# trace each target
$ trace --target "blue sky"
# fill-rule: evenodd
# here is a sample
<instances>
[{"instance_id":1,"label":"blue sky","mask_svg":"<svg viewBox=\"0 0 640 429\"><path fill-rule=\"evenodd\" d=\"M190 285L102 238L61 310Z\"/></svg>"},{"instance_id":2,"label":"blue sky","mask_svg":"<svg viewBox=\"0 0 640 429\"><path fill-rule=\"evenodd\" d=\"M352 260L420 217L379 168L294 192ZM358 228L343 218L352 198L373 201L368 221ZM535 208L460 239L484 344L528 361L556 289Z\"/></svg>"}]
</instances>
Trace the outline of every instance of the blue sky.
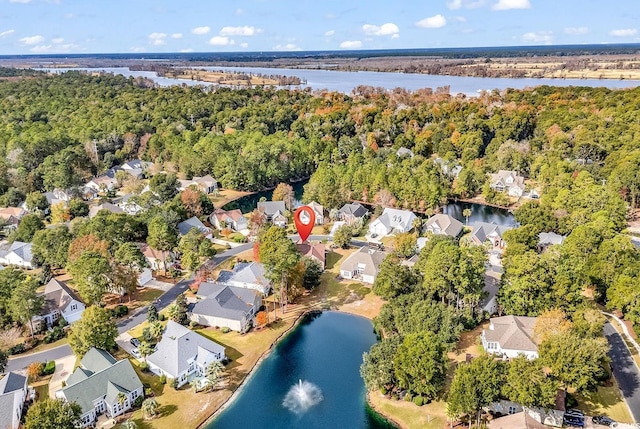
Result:
<instances>
[{"instance_id":1,"label":"blue sky","mask_svg":"<svg viewBox=\"0 0 640 429\"><path fill-rule=\"evenodd\" d=\"M640 0L296 0L0 0L0 54L171 52L268 51L459 47L596 43L640 43Z\"/></svg>"}]
</instances>

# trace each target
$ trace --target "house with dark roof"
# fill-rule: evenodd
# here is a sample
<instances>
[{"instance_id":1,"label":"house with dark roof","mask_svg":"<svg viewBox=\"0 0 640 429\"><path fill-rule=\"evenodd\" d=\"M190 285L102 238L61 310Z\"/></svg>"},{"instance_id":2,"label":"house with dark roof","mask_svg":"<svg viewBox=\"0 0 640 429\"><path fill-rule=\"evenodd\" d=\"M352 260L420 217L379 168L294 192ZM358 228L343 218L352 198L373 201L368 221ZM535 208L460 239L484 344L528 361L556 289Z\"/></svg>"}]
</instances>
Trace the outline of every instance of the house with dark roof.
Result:
<instances>
[{"instance_id":1,"label":"house with dark roof","mask_svg":"<svg viewBox=\"0 0 640 429\"><path fill-rule=\"evenodd\" d=\"M388 255L387 253L365 247L362 248L350 255L340 266L340 276L345 279L359 280L365 283L372 284L375 282L381 264Z\"/></svg>"},{"instance_id":2,"label":"house with dark roof","mask_svg":"<svg viewBox=\"0 0 640 429\"><path fill-rule=\"evenodd\" d=\"M503 239L503 234L514 227L499 225L493 223L477 222L472 225L473 231L470 238L471 242L477 245L482 245L487 242L492 246L493 250L502 250L506 245Z\"/></svg>"},{"instance_id":3,"label":"house with dark roof","mask_svg":"<svg viewBox=\"0 0 640 429\"><path fill-rule=\"evenodd\" d=\"M435 235L445 235L453 237L458 237L462 231L463 225L461 222L447 214L435 214L428 219L425 223L423 229L426 232Z\"/></svg>"},{"instance_id":4,"label":"house with dark roof","mask_svg":"<svg viewBox=\"0 0 640 429\"><path fill-rule=\"evenodd\" d=\"M239 209L230 210L228 211L220 209L216 209L209 217L209 223L219 230L226 228L235 231L240 231L248 228L248 221Z\"/></svg>"},{"instance_id":5,"label":"house with dark roof","mask_svg":"<svg viewBox=\"0 0 640 429\"><path fill-rule=\"evenodd\" d=\"M118 361L106 351L92 348L83 357L78 368L67 378L65 387L55 393L56 397L69 402L76 402L82 408L81 423L83 428L94 424L99 416L103 414L112 419L124 413L132 407L136 398L145 396L142 383L138 377L129 360L125 359Z\"/></svg>"},{"instance_id":6,"label":"house with dark roof","mask_svg":"<svg viewBox=\"0 0 640 429\"><path fill-rule=\"evenodd\" d=\"M199 286L197 295L199 300L190 306L190 320L204 326L225 327L238 332L245 332L251 327L257 312L262 304L262 294L257 290L214 283L203 282Z\"/></svg>"},{"instance_id":7,"label":"house with dark roof","mask_svg":"<svg viewBox=\"0 0 640 429\"><path fill-rule=\"evenodd\" d=\"M489 353L510 358L514 358L519 355L523 355L529 359L534 359L538 357L538 346L534 336L534 329L537 319L536 317L516 316L509 315L490 319L490 323L488 329L483 330L481 337L483 348Z\"/></svg>"},{"instance_id":8,"label":"house with dark roof","mask_svg":"<svg viewBox=\"0 0 640 429\"><path fill-rule=\"evenodd\" d=\"M303 256L308 257L315 260L320 264L323 269L325 268L326 253L326 249L325 244L321 242L317 242L299 241L296 245L298 252Z\"/></svg>"},{"instance_id":9,"label":"house with dark roof","mask_svg":"<svg viewBox=\"0 0 640 429\"><path fill-rule=\"evenodd\" d=\"M266 296L270 291L272 286L272 282L266 278L264 265L258 262L240 262L235 264L232 270L223 270L219 273L217 283L238 287L257 290Z\"/></svg>"},{"instance_id":10,"label":"house with dark roof","mask_svg":"<svg viewBox=\"0 0 640 429\"><path fill-rule=\"evenodd\" d=\"M553 232L540 232L539 235L539 240L537 246L538 252L542 252L548 248L549 246L562 244L567 237L567 236L560 235Z\"/></svg>"},{"instance_id":11,"label":"house with dark roof","mask_svg":"<svg viewBox=\"0 0 640 429\"><path fill-rule=\"evenodd\" d=\"M99 205L93 206L90 208L88 216L91 218L95 217L100 211L104 210L110 213L115 214L125 213L125 211L120 207L114 204L106 202Z\"/></svg>"},{"instance_id":12,"label":"house with dark roof","mask_svg":"<svg viewBox=\"0 0 640 429\"><path fill-rule=\"evenodd\" d=\"M13 243L3 242L0 246L0 264L5 265L12 265L31 269L35 268L33 261L32 251L31 253L32 245L33 244L19 241L14 241Z\"/></svg>"},{"instance_id":13,"label":"house with dark roof","mask_svg":"<svg viewBox=\"0 0 640 429\"><path fill-rule=\"evenodd\" d=\"M24 403L27 396L27 377L13 372L8 372L0 381L0 428L5 429L19 429Z\"/></svg>"},{"instance_id":14,"label":"house with dark roof","mask_svg":"<svg viewBox=\"0 0 640 429\"><path fill-rule=\"evenodd\" d=\"M288 219L285 215L286 209L284 201L262 201L257 203L257 209L263 213L267 221L272 223L277 226L286 227L288 223Z\"/></svg>"},{"instance_id":15,"label":"house with dark roof","mask_svg":"<svg viewBox=\"0 0 640 429\"><path fill-rule=\"evenodd\" d=\"M203 234L205 235L205 238L210 239L212 238L212 234L210 229L203 224L198 218L194 216L180 223L179 223L177 227L180 235L183 236L187 234L190 230L195 228Z\"/></svg>"},{"instance_id":16,"label":"house with dark roof","mask_svg":"<svg viewBox=\"0 0 640 429\"><path fill-rule=\"evenodd\" d=\"M34 317L34 320L42 321L48 328L63 317L69 323L73 323L79 320L85 308L85 306L75 292L67 286L65 282L52 278L46 285L42 295L44 299L44 305L40 315Z\"/></svg>"},{"instance_id":17,"label":"house with dark roof","mask_svg":"<svg viewBox=\"0 0 640 429\"><path fill-rule=\"evenodd\" d=\"M149 368L154 374L177 380L178 386L183 386L186 382L194 381L205 376L207 366L214 361L221 361L225 359L225 350L223 346L171 320L167 324L161 340L156 347L156 351L147 357Z\"/></svg>"},{"instance_id":18,"label":"house with dark roof","mask_svg":"<svg viewBox=\"0 0 640 429\"><path fill-rule=\"evenodd\" d=\"M361 219L363 219L368 215L368 210L364 206L357 202L345 204L342 208L338 210L338 215L340 219L350 225Z\"/></svg>"}]
</instances>

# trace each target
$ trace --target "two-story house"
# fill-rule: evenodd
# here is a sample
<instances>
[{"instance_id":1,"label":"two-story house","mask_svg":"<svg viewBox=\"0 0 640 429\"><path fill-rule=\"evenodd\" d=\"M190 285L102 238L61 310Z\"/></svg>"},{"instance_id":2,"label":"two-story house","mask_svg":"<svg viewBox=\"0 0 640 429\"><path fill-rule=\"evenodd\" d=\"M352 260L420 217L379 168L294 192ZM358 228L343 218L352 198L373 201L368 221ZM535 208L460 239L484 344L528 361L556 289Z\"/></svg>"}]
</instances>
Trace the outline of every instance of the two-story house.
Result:
<instances>
[{"instance_id":1,"label":"two-story house","mask_svg":"<svg viewBox=\"0 0 640 429\"><path fill-rule=\"evenodd\" d=\"M499 356L510 358L514 358L520 355L524 355L529 359L534 359L538 357L538 346L534 336L534 330L537 318L533 317L519 316L501 316L503 317L491 318L488 329L483 330L481 337L483 347L486 352Z\"/></svg>"},{"instance_id":2,"label":"two-story house","mask_svg":"<svg viewBox=\"0 0 640 429\"><path fill-rule=\"evenodd\" d=\"M44 305L40 315L34 317L34 320L42 321L48 328L62 318L71 324L79 320L85 308L85 306L75 292L68 287L64 282L52 278L46 285L42 295L44 299Z\"/></svg>"},{"instance_id":3,"label":"two-story house","mask_svg":"<svg viewBox=\"0 0 640 429\"><path fill-rule=\"evenodd\" d=\"M264 265L258 262L240 262L235 264L232 270L223 270L219 273L217 283L238 287L257 290L266 296L271 290L272 282L266 278L266 273Z\"/></svg>"},{"instance_id":4,"label":"two-story house","mask_svg":"<svg viewBox=\"0 0 640 429\"><path fill-rule=\"evenodd\" d=\"M520 197L524 194L525 190L524 177L519 175L515 171L503 170L499 170L498 173L492 174L490 176L490 188L500 192L506 192L509 196Z\"/></svg>"},{"instance_id":5,"label":"two-story house","mask_svg":"<svg viewBox=\"0 0 640 429\"><path fill-rule=\"evenodd\" d=\"M262 201L257 203L257 209L263 213L267 221L272 223L277 226L286 227L288 223L288 219L285 215L286 210L284 201Z\"/></svg>"},{"instance_id":6,"label":"two-story house","mask_svg":"<svg viewBox=\"0 0 640 429\"><path fill-rule=\"evenodd\" d=\"M390 208L385 208L381 215L369 225L368 234L371 238L378 239L393 233L405 233L410 231L413 227L413 221L418 218L414 213L409 211Z\"/></svg>"},{"instance_id":7,"label":"two-story house","mask_svg":"<svg viewBox=\"0 0 640 429\"><path fill-rule=\"evenodd\" d=\"M5 429L19 429L24 404L27 394L27 377L13 372L8 372L0 381L0 428Z\"/></svg>"},{"instance_id":8,"label":"two-story house","mask_svg":"<svg viewBox=\"0 0 640 429\"><path fill-rule=\"evenodd\" d=\"M239 231L248 229L248 221L239 209L230 210L228 211L220 209L216 209L209 217L209 221L216 229L220 230L227 228L233 231Z\"/></svg>"}]
</instances>

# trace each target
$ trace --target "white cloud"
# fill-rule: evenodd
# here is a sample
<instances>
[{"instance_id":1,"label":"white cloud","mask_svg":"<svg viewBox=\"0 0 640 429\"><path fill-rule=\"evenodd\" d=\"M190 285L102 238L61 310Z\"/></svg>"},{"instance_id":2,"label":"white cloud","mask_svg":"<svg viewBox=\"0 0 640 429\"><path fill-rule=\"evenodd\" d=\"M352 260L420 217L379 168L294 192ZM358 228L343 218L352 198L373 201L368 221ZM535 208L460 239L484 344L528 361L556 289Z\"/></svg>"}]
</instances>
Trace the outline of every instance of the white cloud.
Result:
<instances>
[{"instance_id":1,"label":"white cloud","mask_svg":"<svg viewBox=\"0 0 640 429\"><path fill-rule=\"evenodd\" d=\"M67 53L80 50L81 48L80 46L72 43L68 43L66 44L42 45L37 45L31 48L30 47L30 51L34 53Z\"/></svg>"},{"instance_id":2,"label":"white cloud","mask_svg":"<svg viewBox=\"0 0 640 429\"><path fill-rule=\"evenodd\" d=\"M395 35L394 33L391 37L391 39L396 39L400 37L400 36L397 32Z\"/></svg>"},{"instance_id":3,"label":"white cloud","mask_svg":"<svg viewBox=\"0 0 640 429\"><path fill-rule=\"evenodd\" d=\"M285 45L277 45L273 47L273 50L282 51L299 51L302 49L296 45L292 43L289 43Z\"/></svg>"},{"instance_id":4,"label":"white cloud","mask_svg":"<svg viewBox=\"0 0 640 429\"><path fill-rule=\"evenodd\" d=\"M30 49L31 52L38 53L46 53L51 51L52 45L38 45L31 48Z\"/></svg>"},{"instance_id":5,"label":"white cloud","mask_svg":"<svg viewBox=\"0 0 640 429\"><path fill-rule=\"evenodd\" d=\"M451 1L447 1L446 6L451 10L456 10L461 8L462 6L462 0L449 0Z\"/></svg>"},{"instance_id":6,"label":"white cloud","mask_svg":"<svg viewBox=\"0 0 640 429\"><path fill-rule=\"evenodd\" d=\"M51 39L51 42L55 44L62 44L64 42L64 38L58 37L60 38L55 38Z\"/></svg>"},{"instance_id":7,"label":"white cloud","mask_svg":"<svg viewBox=\"0 0 640 429\"><path fill-rule=\"evenodd\" d=\"M456 16L452 19L454 19L454 21L463 23L467 21L467 19L463 16Z\"/></svg>"},{"instance_id":8,"label":"white cloud","mask_svg":"<svg viewBox=\"0 0 640 429\"><path fill-rule=\"evenodd\" d=\"M362 47L362 42L358 40L354 40L356 41L344 41L340 43L339 47L345 49L357 49Z\"/></svg>"},{"instance_id":9,"label":"white cloud","mask_svg":"<svg viewBox=\"0 0 640 429\"><path fill-rule=\"evenodd\" d=\"M5 30L7 31L0 32L0 38L8 36L16 32L15 31L14 29L13 29L9 29L11 30Z\"/></svg>"},{"instance_id":10,"label":"white cloud","mask_svg":"<svg viewBox=\"0 0 640 429\"><path fill-rule=\"evenodd\" d=\"M166 41L167 34L165 33L153 32L155 33L151 33L148 37L150 41L150 44L156 46L165 45Z\"/></svg>"},{"instance_id":11,"label":"white cloud","mask_svg":"<svg viewBox=\"0 0 640 429\"><path fill-rule=\"evenodd\" d=\"M538 32L532 32L526 33L521 37L522 41L526 43L547 44L551 44L553 41L553 32L549 31L540 31Z\"/></svg>"},{"instance_id":12,"label":"white cloud","mask_svg":"<svg viewBox=\"0 0 640 429\"><path fill-rule=\"evenodd\" d=\"M362 30L363 30L365 34L370 35L380 36L393 35L399 33L399 29L397 25L393 23L386 23L381 26L374 25L370 24L366 24L362 26Z\"/></svg>"},{"instance_id":13,"label":"white cloud","mask_svg":"<svg viewBox=\"0 0 640 429\"><path fill-rule=\"evenodd\" d=\"M328 31L327 31L323 34L327 37L330 37L334 35L335 34L335 30L330 30Z\"/></svg>"},{"instance_id":14,"label":"white cloud","mask_svg":"<svg viewBox=\"0 0 640 429\"><path fill-rule=\"evenodd\" d=\"M239 8L237 10L236 8L235 14L238 15L242 15L246 12L243 9Z\"/></svg>"},{"instance_id":15,"label":"white cloud","mask_svg":"<svg viewBox=\"0 0 640 429\"><path fill-rule=\"evenodd\" d=\"M196 27L191 30L192 33L198 35L204 35L209 33L210 31L210 27L206 26L201 26L203 27Z\"/></svg>"},{"instance_id":16,"label":"white cloud","mask_svg":"<svg viewBox=\"0 0 640 429\"><path fill-rule=\"evenodd\" d=\"M11 4L12 3L17 3L26 4L31 2L33 0L9 0Z\"/></svg>"},{"instance_id":17,"label":"white cloud","mask_svg":"<svg viewBox=\"0 0 640 429\"><path fill-rule=\"evenodd\" d=\"M440 28L446 26L446 19L442 14L437 14L437 15L430 17L425 18L415 23L416 27L427 28Z\"/></svg>"},{"instance_id":18,"label":"white cloud","mask_svg":"<svg viewBox=\"0 0 640 429\"><path fill-rule=\"evenodd\" d=\"M564 33L570 35L583 35L588 33L589 31L588 27L568 27L564 29Z\"/></svg>"},{"instance_id":19,"label":"white cloud","mask_svg":"<svg viewBox=\"0 0 640 429\"><path fill-rule=\"evenodd\" d=\"M180 39L184 36L183 35L182 33L173 33L172 35L171 33L171 38L176 39Z\"/></svg>"},{"instance_id":20,"label":"white cloud","mask_svg":"<svg viewBox=\"0 0 640 429\"><path fill-rule=\"evenodd\" d=\"M39 35L34 35L36 36L32 36L21 38L20 41L21 42L26 45L36 45L43 42L45 39L43 36Z\"/></svg>"},{"instance_id":21,"label":"white cloud","mask_svg":"<svg viewBox=\"0 0 640 429\"><path fill-rule=\"evenodd\" d=\"M258 33L262 33L262 30L258 28L258 29L252 26L239 26L235 27L229 26L225 26L220 30L219 35L222 36L252 36Z\"/></svg>"},{"instance_id":22,"label":"white cloud","mask_svg":"<svg viewBox=\"0 0 640 429\"><path fill-rule=\"evenodd\" d=\"M628 37L635 36L637 33L637 29L633 28L630 28L626 29L616 29L609 32L609 35L616 37Z\"/></svg>"},{"instance_id":23,"label":"white cloud","mask_svg":"<svg viewBox=\"0 0 640 429\"><path fill-rule=\"evenodd\" d=\"M249 44L245 42L239 44L240 47L245 49L249 47Z\"/></svg>"},{"instance_id":24,"label":"white cloud","mask_svg":"<svg viewBox=\"0 0 640 429\"><path fill-rule=\"evenodd\" d=\"M234 42L227 37L225 36L215 36L210 39L208 43L211 45L218 46L225 46L233 43Z\"/></svg>"},{"instance_id":25,"label":"white cloud","mask_svg":"<svg viewBox=\"0 0 640 429\"><path fill-rule=\"evenodd\" d=\"M530 0L499 0L498 3L494 4L492 8L495 10L501 10L522 9L527 9L531 8Z\"/></svg>"},{"instance_id":26,"label":"white cloud","mask_svg":"<svg viewBox=\"0 0 640 429\"><path fill-rule=\"evenodd\" d=\"M486 0L449 0L445 3L450 10L456 10L464 8L467 9L474 9L479 8L485 5Z\"/></svg>"}]
</instances>

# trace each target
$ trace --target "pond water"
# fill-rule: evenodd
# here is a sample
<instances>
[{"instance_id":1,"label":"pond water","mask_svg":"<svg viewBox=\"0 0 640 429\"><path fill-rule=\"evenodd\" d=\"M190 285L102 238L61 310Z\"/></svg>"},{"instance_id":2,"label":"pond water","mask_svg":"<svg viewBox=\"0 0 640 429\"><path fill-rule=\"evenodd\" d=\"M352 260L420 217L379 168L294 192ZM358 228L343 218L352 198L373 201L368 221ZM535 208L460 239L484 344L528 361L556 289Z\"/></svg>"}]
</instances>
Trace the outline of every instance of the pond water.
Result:
<instances>
[{"instance_id":1,"label":"pond water","mask_svg":"<svg viewBox=\"0 0 640 429\"><path fill-rule=\"evenodd\" d=\"M462 202L451 202L442 208L443 213L447 214L460 221L466 224L467 222L463 215L463 210L468 208L471 209L471 214L468 220L468 224L471 225L476 222L492 222L499 225L514 226L516 222L514 215L508 210L500 208L487 206L479 204Z\"/></svg>"},{"instance_id":2,"label":"pond water","mask_svg":"<svg viewBox=\"0 0 640 429\"><path fill-rule=\"evenodd\" d=\"M245 196L230 202L223 206L222 209L227 210L240 209L244 213L251 213L257 206L257 204L263 197L270 202L274 190L270 189ZM299 203L302 198L304 190L303 187L308 181L308 179L296 182L290 184L294 191L295 206Z\"/></svg>"},{"instance_id":3,"label":"pond water","mask_svg":"<svg viewBox=\"0 0 640 429\"><path fill-rule=\"evenodd\" d=\"M205 428L210 429L263 428L313 428L385 429L393 427L368 408L365 399L365 385L359 373L362 356L376 341L371 322L364 318L342 313L328 311L306 319L290 334L277 345L269 356L264 360L233 403Z\"/></svg>"}]
</instances>

